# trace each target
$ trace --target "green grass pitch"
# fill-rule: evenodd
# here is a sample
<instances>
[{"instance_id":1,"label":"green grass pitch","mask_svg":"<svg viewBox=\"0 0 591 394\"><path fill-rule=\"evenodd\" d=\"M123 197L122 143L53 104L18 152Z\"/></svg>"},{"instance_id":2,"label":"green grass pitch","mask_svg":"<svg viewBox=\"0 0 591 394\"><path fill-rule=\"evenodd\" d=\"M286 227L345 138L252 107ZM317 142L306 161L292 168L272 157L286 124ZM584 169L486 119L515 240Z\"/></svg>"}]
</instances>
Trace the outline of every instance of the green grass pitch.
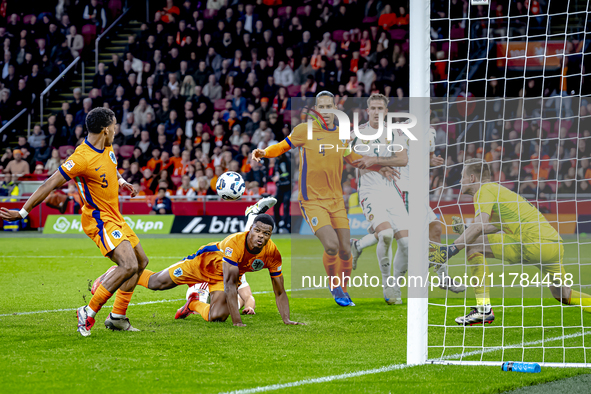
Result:
<instances>
[{"instance_id":1,"label":"green grass pitch","mask_svg":"<svg viewBox=\"0 0 591 394\"><path fill-rule=\"evenodd\" d=\"M383 372L304 384L303 380L368 370L406 363L406 305L388 306L379 298L354 298L357 308L340 308L331 299L290 296L291 319L306 322L308 326L284 326L278 315L267 271L251 274L248 279L257 300L257 315L243 317L246 327L234 327L229 323L206 323L196 314L182 321L174 321L174 313L184 302L186 286L158 293L138 287L131 302L145 304L130 307L128 314L134 326L143 331L137 333L110 332L102 325L110 307L100 312L90 338L82 338L76 331L75 308L87 303L90 297L89 284L112 264L102 257L94 244L86 238L17 238L11 236L0 238L0 390L6 393L31 392L187 393L215 393L292 383L272 392L307 393L388 393L495 393L590 372L585 369L544 368L541 374L502 373L498 367L426 366L402 368L392 367ZM158 271L187 256L212 238L143 238L142 244L150 260L149 269ZM568 330L541 331L504 328L500 324L485 328L475 327L466 334L466 346L491 346L533 340L568 334ZM559 325L581 325L580 316L568 309L559 316L532 306L526 314L497 309L495 314L505 317L504 324ZM462 331L450 324L459 308L445 318L443 308L432 307L429 322L439 324L445 320L448 329L431 329L430 345L441 344L445 333L447 345L461 343ZM285 259L286 288L290 288L291 265L300 262L291 260L290 239L277 237L276 242ZM377 267L374 250L367 249L360 263ZM584 361L583 349L574 349L568 361ZM583 346L583 337L564 340L566 346ZM547 361L563 356L550 352L543 355ZM486 358L500 360L501 352L490 352ZM432 349L430 356L440 355L442 349ZM537 349L525 357L538 358ZM457 353L460 349L446 349L447 354ZM463 306L463 299L449 301ZM544 305L553 305L553 300L544 300ZM563 346L559 341L548 345ZM24 315L19 312L41 312Z\"/></svg>"}]
</instances>

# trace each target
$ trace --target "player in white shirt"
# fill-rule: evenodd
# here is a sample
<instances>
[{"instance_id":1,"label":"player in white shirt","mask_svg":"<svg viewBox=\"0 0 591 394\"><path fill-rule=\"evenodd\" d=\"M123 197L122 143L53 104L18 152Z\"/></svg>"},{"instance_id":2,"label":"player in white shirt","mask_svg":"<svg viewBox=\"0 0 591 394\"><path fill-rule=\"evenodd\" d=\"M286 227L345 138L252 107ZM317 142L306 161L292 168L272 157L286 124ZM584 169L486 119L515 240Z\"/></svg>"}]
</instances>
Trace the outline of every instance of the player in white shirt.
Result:
<instances>
[{"instance_id":1,"label":"player in white shirt","mask_svg":"<svg viewBox=\"0 0 591 394\"><path fill-rule=\"evenodd\" d=\"M382 272L384 288L384 297L388 304L402 304L400 288L396 285L398 277L405 275L408 269L408 193L410 178L410 174L408 162L408 154L409 140L404 133L398 131L398 138L393 142L405 146L404 155L406 159L404 167L400 168L400 179L394 184L395 192L376 193L375 199L387 201L394 214L384 215L381 211L372 218L363 205L364 186L358 184L360 201L366 218L370 223L370 233L359 240L351 238L352 268L356 269L358 259L364 249L377 243L378 245L376 251ZM394 258L393 279L389 282L394 286L386 286L385 282L390 274L390 265L385 266L386 259L383 252L382 238L374 222L390 218L398 247ZM441 242L442 227L432 209L428 206L429 224L429 240ZM437 266L435 271L441 278L441 288L457 292L465 290L464 286L453 286L449 280L447 273L447 266ZM435 130L430 128L430 166L444 165L444 159L434 155L435 147ZM370 98L368 102L368 113L370 113L370 129L373 120L377 128L378 122L371 116ZM399 203L401 199L403 203L402 209ZM391 248L389 252L391 257ZM367 134L371 134L368 130Z\"/></svg>"},{"instance_id":2,"label":"player in white shirt","mask_svg":"<svg viewBox=\"0 0 591 394\"><path fill-rule=\"evenodd\" d=\"M404 168L408 162L406 138L395 130L392 141L387 141L386 127L384 123L381 134L376 138L359 139L353 134L351 147L354 151L364 157L356 162L364 162L357 170L359 200L364 214L374 231L373 240L378 244L376 252L382 276L383 294L385 301L389 304L402 303L400 292L391 279L392 252L391 245L395 238L399 246L394 259L401 259L408 260L408 212L404 204L401 191L394 182L390 181L378 173L363 169L378 164L385 166L399 167ZM383 121L386 117L389 98L381 94L372 94L368 100L368 108L369 122L359 126L359 133L368 136L374 136L379 134L378 130L381 113ZM357 259L353 257L354 265Z\"/></svg>"}]
</instances>

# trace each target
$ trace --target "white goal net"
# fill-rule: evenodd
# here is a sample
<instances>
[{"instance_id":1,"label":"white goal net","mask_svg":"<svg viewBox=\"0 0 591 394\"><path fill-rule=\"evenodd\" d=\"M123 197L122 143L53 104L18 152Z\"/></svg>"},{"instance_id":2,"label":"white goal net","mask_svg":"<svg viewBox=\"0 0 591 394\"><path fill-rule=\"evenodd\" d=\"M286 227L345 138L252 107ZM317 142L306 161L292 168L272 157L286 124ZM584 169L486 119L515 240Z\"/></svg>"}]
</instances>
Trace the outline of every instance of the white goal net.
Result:
<instances>
[{"instance_id":1,"label":"white goal net","mask_svg":"<svg viewBox=\"0 0 591 394\"><path fill-rule=\"evenodd\" d=\"M428 301L428 362L496 365L505 361L539 362L547 366L579 366L590 363L591 345L591 289L591 217L591 26L589 1L583 0L496 0L487 5L472 6L465 0L435 1L430 2L430 66L431 124L436 130L436 154L445 159L445 164L430 170L430 202L443 225L442 244L451 243L458 237L452 230L452 217L457 215L466 226L475 220L473 196L459 192L464 164L468 159L481 159L489 165L492 182L524 197L560 235L562 243L528 237L525 228L532 227L531 219L523 220L524 206L516 200L518 215L511 218L498 194L492 204L490 222L503 228L505 235L479 239L481 249L490 251L484 255L466 248L449 260L449 274L469 286L463 294L432 292ZM465 325L457 323L456 319L466 317L478 304L486 324ZM549 285L555 278L556 270L564 287L557 300ZM487 278L476 285L465 282L475 275ZM545 232L543 219L536 224L540 234ZM487 313L486 303L491 305L494 322Z\"/></svg>"}]
</instances>

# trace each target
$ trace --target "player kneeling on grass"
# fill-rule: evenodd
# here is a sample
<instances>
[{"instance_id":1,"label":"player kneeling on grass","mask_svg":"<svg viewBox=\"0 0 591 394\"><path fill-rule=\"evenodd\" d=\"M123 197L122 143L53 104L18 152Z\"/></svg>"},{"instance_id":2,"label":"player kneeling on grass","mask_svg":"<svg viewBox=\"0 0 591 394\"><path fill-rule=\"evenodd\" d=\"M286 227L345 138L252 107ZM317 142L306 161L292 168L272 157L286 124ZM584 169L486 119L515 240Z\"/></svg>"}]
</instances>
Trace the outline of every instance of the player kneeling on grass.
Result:
<instances>
[{"instance_id":1,"label":"player kneeling on grass","mask_svg":"<svg viewBox=\"0 0 591 394\"><path fill-rule=\"evenodd\" d=\"M450 246L430 245L429 260L443 264L465 247L471 276L485 279L474 288L478 306L465 316L457 317L456 322L462 326L494 322L494 314L490 303L489 289L491 285L485 257L495 258L514 264L534 264L541 268L543 278L548 277L547 282L555 282L548 287L556 300L568 305L581 305L586 312L591 312L591 296L577 291L563 285L565 273L562 263L564 250L562 238L546 219L539 210L523 197L496 183L491 182L491 174L488 164L479 159L470 159L465 162L461 183L461 193L473 196L475 212L474 222L468 226L460 237Z\"/></svg>"},{"instance_id":2,"label":"player kneeling on grass","mask_svg":"<svg viewBox=\"0 0 591 394\"><path fill-rule=\"evenodd\" d=\"M254 219L249 231L234 234L217 243L211 243L202 247L194 254L164 270L157 273L145 270L137 283L152 290L167 290L182 284L193 285L197 283L208 283L211 301L209 304L200 300L196 293L191 296L184 306L177 311L175 319L184 318L194 312L198 313L207 321L225 321L230 315L235 326L243 326L239 311L238 296L239 278L246 272L258 271L264 268L269 270L279 312L285 324L296 325L304 324L290 320L289 301L285 291L282 273L282 258L276 246L270 238L275 225L271 216L266 214L258 214Z\"/></svg>"},{"instance_id":3,"label":"player kneeling on grass","mask_svg":"<svg viewBox=\"0 0 591 394\"><path fill-rule=\"evenodd\" d=\"M246 274L243 274L240 279L241 285L237 288L238 296L238 309L244 308L241 313L244 315L254 315L255 313L256 302L252 292L251 288L246 279ZM208 283L204 282L205 283L198 283L188 288L186 295L186 299L189 301L193 299L192 297L198 297L199 301L206 303L210 303L210 292Z\"/></svg>"}]
</instances>

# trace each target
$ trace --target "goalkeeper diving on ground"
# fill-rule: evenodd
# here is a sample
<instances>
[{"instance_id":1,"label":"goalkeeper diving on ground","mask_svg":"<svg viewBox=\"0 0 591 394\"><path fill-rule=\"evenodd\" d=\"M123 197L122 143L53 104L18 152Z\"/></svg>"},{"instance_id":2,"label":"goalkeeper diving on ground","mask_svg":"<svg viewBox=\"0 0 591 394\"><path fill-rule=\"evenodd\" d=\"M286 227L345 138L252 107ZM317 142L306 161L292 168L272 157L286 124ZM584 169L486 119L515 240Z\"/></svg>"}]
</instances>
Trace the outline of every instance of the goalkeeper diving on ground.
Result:
<instances>
[{"instance_id":1,"label":"goalkeeper diving on ground","mask_svg":"<svg viewBox=\"0 0 591 394\"><path fill-rule=\"evenodd\" d=\"M462 235L451 245L430 244L429 260L435 263L444 264L451 258L465 248L470 275L485 279L474 288L477 306L468 314L454 319L459 325L491 324L494 320L489 291L491 286L489 272L485 258L496 258L512 264L523 264L534 265L541 269L543 279L548 273L551 283L549 288L553 297L560 302L567 305L579 305L587 312L591 312L591 296L572 289L561 281L566 273L563 266L564 247L562 238L537 208L524 198L501 185L491 181L491 173L488 164L479 159L470 159L465 161L461 182L461 193L473 196L475 215L474 222L464 229L464 225L456 220L454 229Z\"/></svg>"}]
</instances>

